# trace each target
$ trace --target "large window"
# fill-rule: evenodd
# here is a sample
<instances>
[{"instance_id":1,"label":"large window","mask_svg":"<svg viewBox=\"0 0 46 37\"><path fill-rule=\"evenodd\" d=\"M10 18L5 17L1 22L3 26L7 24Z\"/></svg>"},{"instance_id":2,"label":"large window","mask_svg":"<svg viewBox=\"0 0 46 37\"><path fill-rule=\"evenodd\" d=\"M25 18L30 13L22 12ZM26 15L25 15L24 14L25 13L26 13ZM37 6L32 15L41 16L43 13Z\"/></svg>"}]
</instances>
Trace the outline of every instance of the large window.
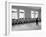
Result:
<instances>
[{"instance_id":1,"label":"large window","mask_svg":"<svg viewBox=\"0 0 46 37\"><path fill-rule=\"evenodd\" d=\"M19 18L25 18L25 11L21 9L19 9Z\"/></svg>"},{"instance_id":2,"label":"large window","mask_svg":"<svg viewBox=\"0 0 46 37\"><path fill-rule=\"evenodd\" d=\"M18 9L12 9L12 19L18 19L17 10Z\"/></svg>"},{"instance_id":3,"label":"large window","mask_svg":"<svg viewBox=\"0 0 46 37\"><path fill-rule=\"evenodd\" d=\"M35 11L31 10L31 18L37 18L38 16L38 11Z\"/></svg>"}]
</instances>

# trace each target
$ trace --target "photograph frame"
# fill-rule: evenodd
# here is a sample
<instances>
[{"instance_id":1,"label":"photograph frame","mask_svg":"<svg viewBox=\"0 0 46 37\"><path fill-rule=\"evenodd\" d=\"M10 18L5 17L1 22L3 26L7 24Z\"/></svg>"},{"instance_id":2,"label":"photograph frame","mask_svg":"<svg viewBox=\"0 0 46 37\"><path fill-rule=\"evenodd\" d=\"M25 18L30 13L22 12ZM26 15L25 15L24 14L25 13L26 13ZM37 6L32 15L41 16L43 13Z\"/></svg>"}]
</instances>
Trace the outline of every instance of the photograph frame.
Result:
<instances>
[{"instance_id":1,"label":"photograph frame","mask_svg":"<svg viewBox=\"0 0 46 37\"><path fill-rule=\"evenodd\" d=\"M12 5L16 5L19 6L19 5L24 6L36 6L34 7L38 6L36 7L41 7L41 12L44 12L42 11L44 6L43 5L45 4L41 4L29 3L25 3L13 2L5 2L6 6L5 4L6 8L6 14L5 12L6 17L6 21L5 24L6 22L5 27L5 33L6 35L10 33L15 33L10 29L12 29L11 22L12 21L11 18L11 7ZM24 5L25 4L27 5ZM42 17L42 16L41 15L41 17ZM41 23L42 23L42 22L41 21ZM18 4L18 5L17 5L17 4Z\"/></svg>"}]
</instances>

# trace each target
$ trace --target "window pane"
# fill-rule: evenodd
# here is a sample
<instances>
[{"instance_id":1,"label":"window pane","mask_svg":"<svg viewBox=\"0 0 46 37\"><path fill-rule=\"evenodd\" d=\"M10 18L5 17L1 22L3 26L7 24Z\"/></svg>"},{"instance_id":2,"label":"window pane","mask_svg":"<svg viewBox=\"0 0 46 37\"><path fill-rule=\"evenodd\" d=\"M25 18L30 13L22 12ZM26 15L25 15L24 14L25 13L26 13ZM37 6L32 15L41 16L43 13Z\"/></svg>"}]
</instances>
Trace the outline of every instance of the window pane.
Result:
<instances>
[{"instance_id":1,"label":"window pane","mask_svg":"<svg viewBox=\"0 0 46 37\"><path fill-rule=\"evenodd\" d=\"M39 17L38 16L38 11L35 11L35 18Z\"/></svg>"},{"instance_id":2,"label":"window pane","mask_svg":"<svg viewBox=\"0 0 46 37\"><path fill-rule=\"evenodd\" d=\"M31 14L31 18L34 18L34 14Z\"/></svg>"},{"instance_id":3,"label":"window pane","mask_svg":"<svg viewBox=\"0 0 46 37\"><path fill-rule=\"evenodd\" d=\"M35 18L39 17L38 16L38 14L35 14Z\"/></svg>"},{"instance_id":4,"label":"window pane","mask_svg":"<svg viewBox=\"0 0 46 37\"><path fill-rule=\"evenodd\" d=\"M17 13L17 9L12 9L12 19L18 19Z\"/></svg>"},{"instance_id":5,"label":"window pane","mask_svg":"<svg viewBox=\"0 0 46 37\"><path fill-rule=\"evenodd\" d=\"M24 13L19 13L19 18L24 18Z\"/></svg>"},{"instance_id":6,"label":"window pane","mask_svg":"<svg viewBox=\"0 0 46 37\"><path fill-rule=\"evenodd\" d=\"M19 12L19 18L25 18L25 15L24 10L20 9Z\"/></svg>"},{"instance_id":7,"label":"window pane","mask_svg":"<svg viewBox=\"0 0 46 37\"><path fill-rule=\"evenodd\" d=\"M20 9L19 12L24 12L24 10Z\"/></svg>"},{"instance_id":8,"label":"window pane","mask_svg":"<svg viewBox=\"0 0 46 37\"><path fill-rule=\"evenodd\" d=\"M17 11L17 9L12 9L12 11Z\"/></svg>"},{"instance_id":9,"label":"window pane","mask_svg":"<svg viewBox=\"0 0 46 37\"><path fill-rule=\"evenodd\" d=\"M12 19L18 19L17 13L12 13Z\"/></svg>"},{"instance_id":10,"label":"window pane","mask_svg":"<svg viewBox=\"0 0 46 37\"><path fill-rule=\"evenodd\" d=\"M34 11L31 11L31 14L34 14Z\"/></svg>"},{"instance_id":11,"label":"window pane","mask_svg":"<svg viewBox=\"0 0 46 37\"><path fill-rule=\"evenodd\" d=\"M31 11L31 18L34 18L34 11Z\"/></svg>"}]
</instances>

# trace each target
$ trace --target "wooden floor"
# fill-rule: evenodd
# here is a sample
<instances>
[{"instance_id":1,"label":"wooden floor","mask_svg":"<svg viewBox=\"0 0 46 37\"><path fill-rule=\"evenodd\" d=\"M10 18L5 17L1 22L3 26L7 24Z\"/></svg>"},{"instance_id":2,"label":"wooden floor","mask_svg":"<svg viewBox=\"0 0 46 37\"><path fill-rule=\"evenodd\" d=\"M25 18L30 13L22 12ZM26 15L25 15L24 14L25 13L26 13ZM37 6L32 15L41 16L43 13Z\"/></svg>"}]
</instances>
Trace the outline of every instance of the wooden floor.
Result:
<instances>
[{"instance_id":1,"label":"wooden floor","mask_svg":"<svg viewBox=\"0 0 46 37\"><path fill-rule=\"evenodd\" d=\"M12 26L12 30L15 31L17 31L20 30L18 31L23 30L40 30L41 28L41 23L39 21L39 25L36 25L36 23L33 23L23 24Z\"/></svg>"}]
</instances>

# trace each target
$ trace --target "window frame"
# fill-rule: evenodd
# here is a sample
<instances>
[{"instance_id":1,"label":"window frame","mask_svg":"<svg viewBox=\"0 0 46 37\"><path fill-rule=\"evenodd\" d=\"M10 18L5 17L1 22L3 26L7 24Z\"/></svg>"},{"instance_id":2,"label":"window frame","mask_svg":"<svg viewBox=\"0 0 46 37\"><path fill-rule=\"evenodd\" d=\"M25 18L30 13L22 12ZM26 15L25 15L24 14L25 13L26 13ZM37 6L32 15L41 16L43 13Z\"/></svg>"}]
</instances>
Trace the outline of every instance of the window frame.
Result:
<instances>
[{"instance_id":1,"label":"window frame","mask_svg":"<svg viewBox=\"0 0 46 37\"><path fill-rule=\"evenodd\" d=\"M35 19L37 14L38 14L37 18L39 15L39 12L37 10L38 13L36 13L36 10L30 10L34 12L32 13L31 11L31 16L32 20L34 17ZM34 15L33 18L32 17L32 15Z\"/></svg>"},{"instance_id":2,"label":"window frame","mask_svg":"<svg viewBox=\"0 0 46 37\"><path fill-rule=\"evenodd\" d=\"M14 19L19 19L18 18L18 9L13 9L12 7L12 15L14 13ZM16 12L16 15L15 14ZM15 17L16 16L16 18Z\"/></svg>"},{"instance_id":3,"label":"window frame","mask_svg":"<svg viewBox=\"0 0 46 37\"><path fill-rule=\"evenodd\" d=\"M21 13L23 13L24 14L24 18L25 20L25 10L23 9L19 9L19 15ZM23 12L21 11L20 10L23 10ZM20 18L20 17L19 16L19 18Z\"/></svg>"}]
</instances>

